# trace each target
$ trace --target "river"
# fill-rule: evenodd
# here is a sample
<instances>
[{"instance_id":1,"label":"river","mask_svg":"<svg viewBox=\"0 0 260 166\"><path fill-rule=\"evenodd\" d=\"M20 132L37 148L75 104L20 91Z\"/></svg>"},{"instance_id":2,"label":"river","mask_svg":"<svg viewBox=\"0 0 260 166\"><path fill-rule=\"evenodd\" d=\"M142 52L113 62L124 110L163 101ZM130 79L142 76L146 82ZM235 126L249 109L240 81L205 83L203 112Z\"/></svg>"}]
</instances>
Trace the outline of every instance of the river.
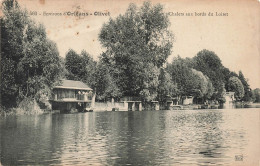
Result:
<instances>
[{"instance_id":1,"label":"river","mask_svg":"<svg viewBox=\"0 0 260 166\"><path fill-rule=\"evenodd\" d=\"M260 108L247 108L249 109L201 110L148 111L132 112L94 112L71 114L47 114L35 116L18 116L0 117L1 151L0 153L2 165L173 165L177 164L190 165L258 165L259 160L260 112Z\"/></svg>"}]
</instances>

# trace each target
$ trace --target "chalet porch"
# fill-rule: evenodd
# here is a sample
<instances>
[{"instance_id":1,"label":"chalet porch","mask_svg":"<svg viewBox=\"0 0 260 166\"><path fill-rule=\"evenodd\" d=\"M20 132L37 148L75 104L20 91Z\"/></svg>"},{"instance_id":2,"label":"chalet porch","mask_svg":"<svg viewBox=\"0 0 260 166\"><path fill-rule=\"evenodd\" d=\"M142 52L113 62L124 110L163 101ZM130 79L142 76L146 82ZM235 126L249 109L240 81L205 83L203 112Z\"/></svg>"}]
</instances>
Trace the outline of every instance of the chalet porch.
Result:
<instances>
[{"instance_id":1,"label":"chalet porch","mask_svg":"<svg viewBox=\"0 0 260 166\"><path fill-rule=\"evenodd\" d=\"M87 85L80 81L66 80L62 80L60 85L59 86L55 86L53 90L53 95L51 100L50 101L52 105L52 110L59 110L62 112L83 112L91 110L93 101L93 96L92 89L87 86Z\"/></svg>"},{"instance_id":2,"label":"chalet porch","mask_svg":"<svg viewBox=\"0 0 260 166\"><path fill-rule=\"evenodd\" d=\"M85 112L89 110L91 107L91 103L89 102L73 102L69 101L67 102L61 101L63 102L59 101L52 101L52 110L60 110L62 112L76 112L74 111L81 112ZM89 109L87 109L88 107Z\"/></svg>"}]
</instances>

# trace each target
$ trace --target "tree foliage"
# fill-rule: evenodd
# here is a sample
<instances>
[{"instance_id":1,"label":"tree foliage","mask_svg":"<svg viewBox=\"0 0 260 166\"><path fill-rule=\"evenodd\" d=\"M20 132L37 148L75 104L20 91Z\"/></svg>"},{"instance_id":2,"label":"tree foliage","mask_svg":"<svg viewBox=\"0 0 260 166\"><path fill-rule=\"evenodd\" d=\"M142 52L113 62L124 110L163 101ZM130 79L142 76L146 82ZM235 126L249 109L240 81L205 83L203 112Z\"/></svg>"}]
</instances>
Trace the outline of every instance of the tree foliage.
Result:
<instances>
[{"instance_id":1,"label":"tree foliage","mask_svg":"<svg viewBox=\"0 0 260 166\"><path fill-rule=\"evenodd\" d=\"M103 25L99 34L99 39L102 45L106 50L100 57L99 63L97 62L84 50L79 54L71 49L68 51L64 60L59 57L59 53L55 43L48 39L44 26L36 23L28 16L26 11L21 9L16 0L4 0L2 4L2 10L4 15L0 17L1 35L1 104L8 108L16 105L25 98L34 98L39 100L50 95L52 88L59 79L65 75L67 79L80 80L84 82L94 89L99 100L105 100L109 98L119 98L123 96L139 96L145 103L156 99L160 102L164 102L167 97L179 96L193 96L202 100L212 99L224 102L223 94L227 91L235 91L235 98L238 100L249 101L254 100L259 102L259 89L252 91L247 80L241 71L237 74L224 67L218 56L213 52L205 49L201 51L193 58L185 58L175 57L171 63L164 66L168 57L171 53L173 38L173 34L167 29L170 25L168 17L163 11L163 6L159 4L153 5L149 2L144 2L142 6L138 8L135 4L130 4L126 12L118 17L111 19Z\"/></svg>"},{"instance_id":2,"label":"tree foliage","mask_svg":"<svg viewBox=\"0 0 260 166\"><path fill-rule=\"evenodd\" d=\"M173 59L172 63L167 65L167 70L168 72L171 76L174 83L175 84L177 85L177 94L175 95L183 96L193 95L194 84L195 83L193 79L194 79L194 74L193 74L191 69L188 65L186 60L178 56Z\"/></svg>"},{"instance_id":3,"label":"tree foliage","mask_svg":"<svg viewBox=\"0 0 260 166\"><path fill-rule=\"evenodd\" d=\"M209 99L212 96L214 89L212 84L208 77L206 76L201 72L194 69L191 69L193 74L194 74L193 79L194 83L194 87L193 88L196 93L195 96L196 97Z\"/></svg>"},{"instance_id":4,"label":"tree foliage","mask_svg":"<svg viewBox=\"0 0 260 166\"><path fill-rule=\"evenodd\" d=\"M95 81L96 65L97 65L93 58L84 50L80 53L82 54L77 54L74 50L70 49L66 54L65 61L65 68L66 68L68 72L66 76L68 78L66 79L79 80L84 82L92 88L95 89L96 79Z\"/></svg>"},{"instance_id":5,"label":"tree foliage","mask_svg":"<svg viewBox=\"0 0 260 166\"><path fill-rule=\"evenodd\" d=\"M239 73L238 77L243 85L244 89L244 93L245 93L243 98L241 99L244 101L251 101L252 99L252 91L249 84L248 85L248 81L244 76L242 72L243 71L239 71Z\"/></svg>"},{"instance_id":6,"label":"tree foliage","mask_svg":"<svg viewBox=\"0 0 260 166\"><path fill-rule=\"evenodd\" d=\"M167 15L163 12L163 8L160 4L152 6L151 2L144 2L143 6L139 8L133 4L130 4L125 14L121 15L114 19L110 19L108 23L104 24L99 35L99 39L103 47L106 47L106 57L111 63L117 73L112 73L113 78L121 91L123 95L134 96L142 96L145 101L151 101L157 96L156 89L159 83L158 79L160 68L166 61L171 52L173 35L168 31L169 21ZM120 74L120 77L115 76Z\"/></svg>"},{"instance_id":7,"label":"tree foliage","mask_svg":"<svg viewBox=\"0 0 260 166\"><path fill-rule=\"evenodd\" d=\"M186 96L191 95L195 97L195 99L198 98L202 99L202 101L209 99L213 100L217 100L221 103L225 102L224 95L226 91L236 91L236 100L252 101L254 96L246 79L241 71L237 74L231 71L227 68L223 66L219 58L214 52L206 50L201 50L193 59L187 58L184 59L178 56L173 59L172 63L167 64L167 72L170 74L172 82L178 86L175 93L176 96Z\"/></svg>"},{"instance_id":8,"label":"tree foliage","mask_svg":"<svg viewBox=\"0 0 260 166\"><path fill-rule=\"evenodd\" d=\"M211 80L200 71L191 68L192 60L187 58L183 59L178 56L178 57L174 58L172 63L167 65L167 70L170 74L174 83L177 84L177 88L176 93L177 96L188 96L192 95L196 98L201 98L202 100L206 99L210 99L214 91L214 88L211 82Z\"/></svg>"},{"instance_id":9,"label":"tree foliage","mask_svg":"<svg viewBox=\"0 0 260 166\"><path fill-rule=\"evenodd\" d=\"M215 90L215 94L213 96L214 98L219 99L221 98L221 94L223 94L223 84L225 84L225 76L223 73L225 69L221 61L217 55L213 52L205 49L201 51L197 53L197 54L193 59L193 68L199 71L200 71L210 79L212 83Z\"/></svg>"},{"instance_id":10,"label":"tree foliage","mask_svg":"<svg viewBox=\"0 0 260 166\"><path fill-rule=\"evenodd\" d=\"M102 57L97 65L97 70L95 75L96 79L96 89L97 99L100 100L106 100L109 98L118 98L122 96L121 90L116 83L114 77L119 77L119 75L116 75L117 71L116 70L111 63L107 57L106 54L102 54Z\"/></svg>"},{"instance_id":11,"label":"tree foliage","mask_svg":"<svg viewBox=\"0 0 260 166\"><path fill-rule=\"evenodd\" d=\"M47 38L44 26L36 23L30 19L25 10L22 10L16 1L10 0L5 0L2 4L2 9L4 14L1 18L1 96L1 104L7 107L15 106L19 101L26 97L36 98L38 101L43 96L50 95L50 90L57 80L62 76L63 66L55 43L54 43Z\"/></svg>"},{"instance_id":12,"label":"tree foliage","mask_svg":"<svg viewBox=\"0 0 260 166\"><path fill-rule=\"evenodd\" d=\"M252 93L252 100L256 103L260 103L260 89L258 88L257 88L253 90Z\"/></svg>"},{"instance_id":13,"label":"tree foliage","mask_svg":"<svg viewBox=\"0 0 260 166\"><path fill-rule=\"evenodd\" d=\"M234 76L230 78L229 81L229 86L228 84L229 89L227 90L232 91L236 92L235 93L235 96L236 100L241 100L243 98L244 94L244 88L242 83L238 77L234 77Z\"/></svg>"},{"instance_id":14,"label":"tree foliage","mask_svg":"<svg viewBox=\"0 0 260 166\"><path fill-rule=\"evenodd\" d=\"M157 91L158 97L157 95L157 100L161 103L165 102L168 97L172 97L176 95L177 93L177 84L175 84L173 83L172 78L168 72L163 68L160 69L159 79L158 77L159 83Z\"/></svg>"}]
</instances>

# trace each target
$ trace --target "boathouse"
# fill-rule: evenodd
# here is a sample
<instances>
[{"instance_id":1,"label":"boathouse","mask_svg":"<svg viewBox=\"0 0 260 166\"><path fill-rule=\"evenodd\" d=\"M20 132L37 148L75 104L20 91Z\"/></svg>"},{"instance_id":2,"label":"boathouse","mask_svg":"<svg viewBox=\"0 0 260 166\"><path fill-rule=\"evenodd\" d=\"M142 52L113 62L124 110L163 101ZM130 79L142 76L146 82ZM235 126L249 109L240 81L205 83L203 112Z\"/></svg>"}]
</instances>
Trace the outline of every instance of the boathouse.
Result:
<instances>
[{"instance_id":1,"label":"boathouse","mask_svg":"<svg viewBox=\"0 0 260 166\"><path fill-rule=\"evenodd\" d=\"M56 86L53 89L53 93L51 101L50 99L52 106L52 110L59 110L63 112L80 111L87 111L91 109L95 101L93 98L93 90L88 86L84 83L80 81L68 80L61 80L61 81L60 85Z\"/></svg>"},{"instance_id":2,"label":"boathouse","mask_svg":"<svg viewBox=\"0 0 260 166\"><path fill-rule=\"evenodd\" d=\"M121 98L120 97L120 101L124 103L124 108L128 110L129 111L141 111L142 109L142 104L141 99L140 97L132 96L125 96Z\"/></svg>"},{"instance_id":3,"label":"boathouse","mask_svg":"<svg viewBox=\"0 0 260 166\"><path fill-rule=\"evenodd\" d=\"M128 110L129 111L141 111L145 109L148 110L159 110L159 102L157 101L152 101L144 104L141 100L141 98L136 96L125 96L121 98L120 97L120 102L123 102L124 104L124 108Z\"/></svg>"}]
</instances>

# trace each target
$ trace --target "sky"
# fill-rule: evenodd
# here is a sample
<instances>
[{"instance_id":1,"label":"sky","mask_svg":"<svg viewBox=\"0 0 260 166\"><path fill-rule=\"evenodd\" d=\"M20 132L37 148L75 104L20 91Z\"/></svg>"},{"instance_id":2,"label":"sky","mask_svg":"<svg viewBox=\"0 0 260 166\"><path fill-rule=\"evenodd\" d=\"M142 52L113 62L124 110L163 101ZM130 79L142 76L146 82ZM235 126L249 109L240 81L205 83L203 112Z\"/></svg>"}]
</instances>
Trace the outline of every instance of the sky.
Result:
<instances>
[{"instance_id":1,"label":"sky","mask_svg":"<svg viewBox=\"0 0 260 166\"><path fill-rule=\"evenodd\" d=\"M245 77L249 79L249 83L252 89L260 87L260 2L256 0L231 0L227 1L223 0L151 0L152 4L161 3L164 7L164 12L169 14L170 25L169 29L174 35L174 40L172 52L168 59L169 62L178 55L182 57L193 57L201 50L206 49L213 51L219 56L224 66L235 72L242 71ZM33 14L37 13L37 15L30 15L35 21L43 24L46 28L48 38L56 42L61 57L65 57L66 52L70 49L72 49L79 53L84 49L94 57L97 61L99 56L104 50L98 40L98 35L103 24L107 22L110 18L116 18L119 14L124 14L130 2L136 3L139 8L143 2L139 0L73 0L18 0L19 4ZM68 12L72 13L78 11L90 14L84 17L79 17L68 15ZM61 13L61 16L47 16L43 13ZM95 11L101 14L109 12L109 16L102 15L94 16ZM192 16L186 16L186 13L192 13ZM176 15L177 12L185 15ZM208 16L210 12L214 16ZM196 13L201 13L201 15L196 15Z\"/></svg>"}]
</instances>

